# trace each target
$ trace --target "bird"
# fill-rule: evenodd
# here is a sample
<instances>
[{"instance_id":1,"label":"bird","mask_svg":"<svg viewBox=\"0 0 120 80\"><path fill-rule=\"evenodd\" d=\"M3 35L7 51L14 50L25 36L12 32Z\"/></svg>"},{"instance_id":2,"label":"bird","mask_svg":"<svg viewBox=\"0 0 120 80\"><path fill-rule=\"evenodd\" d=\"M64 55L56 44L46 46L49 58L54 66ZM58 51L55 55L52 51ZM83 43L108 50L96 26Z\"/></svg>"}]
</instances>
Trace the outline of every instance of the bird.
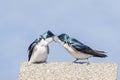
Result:
<instances>
[{"instance_id":1,"label":"bird","mask_svg":"<svg viewBox=\"0 0 120 80\"><path fill-rule=\"evenodd\" d=\"M46 62L49 52L49 45L48 47L49 43L51 43L54 39L54 35L49 29L48 31L44 33L37 39L32 42L28 48L29 53L28 56L28 60L29 64L34 63L42 63Z\"/></svg>"},{"instance_id":2,"label":"bird","mask_svg":"<svg viewBox=\"0 0 120 80\"><path fill-rule=\"evenodd\" d=\"M82 43L76 39L75 38L71 38L68 34L64 33L62 35L61 33L58 37L57 35L58 39L58 43L60 43L72 56L76 59L72 62L77 62L79 60L83 60L87 59L87 63L89 64L88 58L93 57L98 57L103 58L108 56L105 54L103 54L107 52L95 50L86 45Z\"/></svg>"}]
</instances>

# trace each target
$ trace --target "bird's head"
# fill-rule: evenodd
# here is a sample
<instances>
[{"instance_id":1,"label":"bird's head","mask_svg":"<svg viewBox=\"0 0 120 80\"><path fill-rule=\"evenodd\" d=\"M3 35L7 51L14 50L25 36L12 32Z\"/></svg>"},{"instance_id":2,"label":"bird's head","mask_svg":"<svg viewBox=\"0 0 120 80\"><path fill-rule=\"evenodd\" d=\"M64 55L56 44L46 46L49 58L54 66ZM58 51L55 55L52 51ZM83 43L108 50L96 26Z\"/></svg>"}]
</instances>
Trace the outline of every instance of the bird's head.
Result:
<instances>
[{"instance_id":1,"label":"bird's head","mask_svg":"<svg viewBox=\"0 0 120 80\"><path fill-rule=\"evenodd\" d=\"M66 34L64 33L62 34L56 37L58 37L58 42L63 44L67 43L69 38L71 38Z\"/></svg>"},{"instance_id":2,"label":"bird's head","mask_svg":"<svg viewBox=\"0 0 120 80\"><path fill-rule=\"evenodd\" d=\"M56 36L49 30L46 32L42 35L41 34L41 38L48 42L49 43L53 41L54 40L54 36Z\"/></svg>"}]
</instances>

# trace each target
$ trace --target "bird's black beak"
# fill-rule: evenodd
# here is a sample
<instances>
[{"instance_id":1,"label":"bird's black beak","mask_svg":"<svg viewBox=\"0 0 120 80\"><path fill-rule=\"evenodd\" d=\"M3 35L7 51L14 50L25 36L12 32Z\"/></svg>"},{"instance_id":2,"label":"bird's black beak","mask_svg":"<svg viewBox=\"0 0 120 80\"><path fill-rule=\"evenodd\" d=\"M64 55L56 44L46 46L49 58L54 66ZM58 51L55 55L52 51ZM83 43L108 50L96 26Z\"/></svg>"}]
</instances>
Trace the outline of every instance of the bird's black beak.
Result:
<instances>
[{"instance_id":1,"label":"bird's black beak","mask_svg":"<svg viewBox=\"0 0 120 80\"><path fill-rule=\"evenodd\" d=\"M53 40L55 42L57 42L56 38L57 39L58 38L55 34Z\"/></svg>"},{"instance_id":2,"label":"bird's black beak","mask_svg":"<svg viewBox=\"0 0 120 80\"><path fill-rule=\"evenodd\" d=\"M57 42L54 38L53 41Z\"/></svg>"}]
</instances>

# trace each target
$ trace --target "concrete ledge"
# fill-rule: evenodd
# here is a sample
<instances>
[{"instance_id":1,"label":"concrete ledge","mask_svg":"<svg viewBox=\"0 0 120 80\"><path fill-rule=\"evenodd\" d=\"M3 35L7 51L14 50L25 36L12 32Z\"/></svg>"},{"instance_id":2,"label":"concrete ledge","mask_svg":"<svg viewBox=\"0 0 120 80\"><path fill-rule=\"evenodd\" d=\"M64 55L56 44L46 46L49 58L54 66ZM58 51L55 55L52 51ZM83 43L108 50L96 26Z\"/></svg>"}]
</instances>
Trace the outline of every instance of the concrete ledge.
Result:
<instances>
[{"instance_id":1,"label":"concrete ledge","mask_svg":"<svg viewBox=\"0 0 120 80\"><path fill-rule=\"evenodd\" d=\"M28 62L23 62L21 65L19 76L19 79L17 80L117 80L117 74L118 64L114 63L90 63L88 66L86 63L82 64L69 62L53 62L38 64L34 64L28 65Z\"/></svg>"}]
</instances>

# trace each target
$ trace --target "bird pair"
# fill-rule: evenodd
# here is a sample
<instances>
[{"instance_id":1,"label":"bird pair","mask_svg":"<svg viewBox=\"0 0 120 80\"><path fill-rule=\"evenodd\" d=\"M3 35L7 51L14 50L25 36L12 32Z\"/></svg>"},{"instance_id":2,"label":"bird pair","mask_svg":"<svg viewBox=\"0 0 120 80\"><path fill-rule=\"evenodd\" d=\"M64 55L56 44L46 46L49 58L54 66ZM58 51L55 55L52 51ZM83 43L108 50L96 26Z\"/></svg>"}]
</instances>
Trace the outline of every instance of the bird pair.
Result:
<instances>
[{"instance_id":1,"label":"bird pair","mask_svg":"<svg viewBox=\"0 0 120 80\"><path fill-rule=\"evenodd\" d=\"M74 38L69 37L67 34L64 33L56 37L58 38L58 41L57 42L61 44L75 59L74 63L75 62L78 60L82 60L87 59L88 61L88 58L93 57L99 57L104 58L102 57L106 57L108 56L102 53L106 53L103 51L94 50L86 45L85 45ZM28 58L29 63L41 63L46 62L49 52L49 45L48 47L49 43L53 42L51 41L55 41L54 39L55 35L50 31L48 29L48 31L44 33L44 34L40 36L41 37L37 39L32 43L31 43L28 49L29 53Z\"/></svg>"}]
</instances>

